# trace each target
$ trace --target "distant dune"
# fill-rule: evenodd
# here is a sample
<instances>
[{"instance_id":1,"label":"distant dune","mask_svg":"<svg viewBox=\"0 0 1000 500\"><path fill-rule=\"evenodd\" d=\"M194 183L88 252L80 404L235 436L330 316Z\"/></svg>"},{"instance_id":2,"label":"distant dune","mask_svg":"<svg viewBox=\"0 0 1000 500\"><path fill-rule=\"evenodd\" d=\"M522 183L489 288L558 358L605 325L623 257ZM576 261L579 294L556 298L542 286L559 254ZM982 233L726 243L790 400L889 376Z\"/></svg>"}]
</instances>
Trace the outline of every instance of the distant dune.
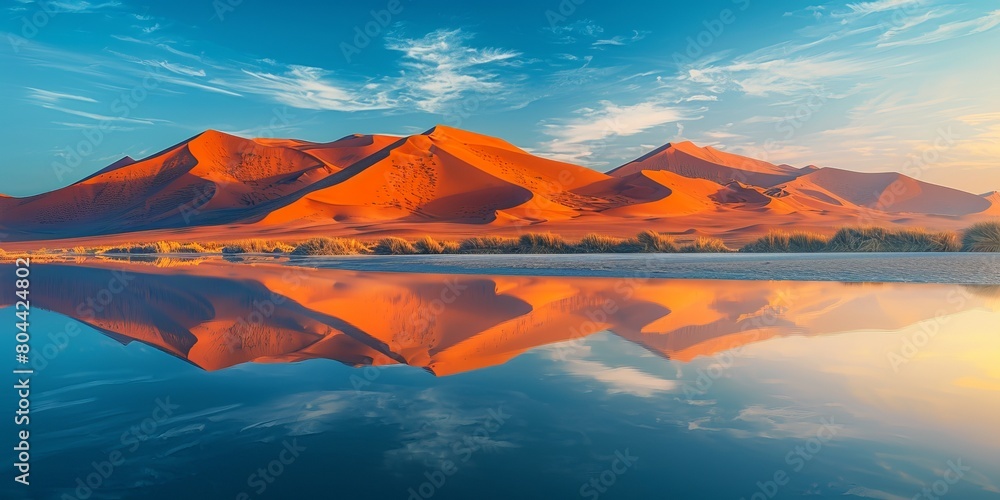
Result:
<instances>
[{"instance_id":1,"label":"distant dune","mask_svg":"<svg viewBox=\"0 0 1000 500\"><path fill-rule=\"evenodd\" d=\"M5 248L34 248L51 239L64 243L218 239L253 237L307 238L311 236L424 235L451 237L549 231L574 238L592 232L629 237L646 228L686 237L713 235L738 243L773 228L798 228L828 233L838 226L865 224L920 226L930 229L954 229L1000 214L1000 193L977 195L927 183L896 173L860 173L840 169L778 165L684 142L668 144L605 174L591 169L535 156L501 139L439 125L424 133L410 136L352 135L326 144L286 139L246 139L210 130L140 161L126 157L72 185L51 192L23 198L0 197L0 228Z\"/></svg>"}]
</instances>

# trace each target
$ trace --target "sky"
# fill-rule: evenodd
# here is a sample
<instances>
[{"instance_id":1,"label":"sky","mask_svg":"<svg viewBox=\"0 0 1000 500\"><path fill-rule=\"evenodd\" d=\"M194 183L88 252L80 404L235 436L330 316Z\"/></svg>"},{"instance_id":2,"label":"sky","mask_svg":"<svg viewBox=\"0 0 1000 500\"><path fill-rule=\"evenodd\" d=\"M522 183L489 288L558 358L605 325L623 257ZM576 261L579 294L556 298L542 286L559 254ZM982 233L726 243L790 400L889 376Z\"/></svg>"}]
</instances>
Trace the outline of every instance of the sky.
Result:
<instances>
[{"instance_id":1,"label":"sky","mask_svg":"<svg viewBox=\"0 0 1000 500\"><path fill-rule=\"evenodd\" d=\"M144 158L210 128L246 137L290 137L324 143L354 133L414 134L440 123L503 138L535 154L606 171L668 142L685 140L779 163L836 167L868 172L893 171L979 194L1000 189L1000 8L997 1L881 0L846 2L735 0L678 1L534 0L471 2L418 0L320 1L211 0L159 2L124 0L4 0L0 14L0 94L3 100L0 137L6 155L0 166L0 192L18 197L52 190L83 178L126 155Z\"/></svg>"}]
</instances>

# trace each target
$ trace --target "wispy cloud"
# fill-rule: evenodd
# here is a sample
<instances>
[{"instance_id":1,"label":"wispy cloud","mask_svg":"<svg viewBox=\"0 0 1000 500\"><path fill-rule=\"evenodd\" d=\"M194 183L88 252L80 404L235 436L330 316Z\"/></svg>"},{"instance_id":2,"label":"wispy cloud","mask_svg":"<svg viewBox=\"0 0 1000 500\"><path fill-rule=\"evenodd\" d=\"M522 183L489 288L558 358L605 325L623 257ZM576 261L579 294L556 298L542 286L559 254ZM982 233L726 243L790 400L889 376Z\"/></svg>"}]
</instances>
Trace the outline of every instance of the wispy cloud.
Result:
<instances>
[{"instance_id":1,"label":"wispy cloud","mask_svg":"<svg viewBox=\"0 0 1000 500\"><path fill-rule=\"evenodd\" d=\"M111 1L99 3L93 3L88 1L78 0L48 0L44 8L48 14L64 13L77 14L92 13L102 9L118 7L122 6L121 2L115 1ZM23 5L28 5L36 3L35 0L17 0L17 2ZM10 10L24 11L24 7L15 7Z\"/></svg>"},{"instance_id":2,"label":"wispy cloud","mask_svg":"<svg viewBox=\"0 0 1000 500\"><path fill-rule=\"evenodd\" d=\"M607 45L618 46L623 46L644 39L651 32L633 30L632 36L624 36L620 35L607 39L600 39L593 42L592 46L603 46Z\"/></svg>"},{"instance_id":3,"label":"wispy cloud","mask_svg":"<svg viewBox=\"0 0 1000 500\"><path fill-rule=\"evenodd\" d=\"M28 97L35 102L40 103L53 103L64 99L85 102L94 103L98 102L96 100L88 97L65 93L49 91L30 87L26 87L29 91Z\"/></svg>"},{"instance_id":4,"label":"wispy cloud","mask_svg":"<svg viewBox=\"0 0 1000 500\"><path fill-rule=\"evenodd\" d=\"M698 111L658 101L648 101L630 105L619 105L609 101L601 101L598 109L586 108L578 110L575 117L569 119L552 121L544 126L544 133L554 138L541 145L542 152L548 156L556 159L594 165L595 161L595 151L602 141L615 137L632 136L653 128L681 121L698 119Z\"/></svg>"},{"instance_id":5,"label":"wispy cloud","mask_svg":"<svg viewBox=\"0 0 1000 500\"><path fill-rule=\"evenodd\" d=\"M920 4L923 0L877 0L873 1L847 4L851 14L863 16L870 14L888 11L912 6L916 4Z\"/></svg>"},{"instance_id":6,"label":"wispy cloud","mask_svg":"<svg viewBox=\"0 0 1000 500\"><path fill-rule=\"evenodd\" d=\"M469 94L488 96L505 93L509 90L508 83L503 81L494 67L499 63L504 63L520 56L520 52L499 48L473 48L468 45L472 38L472 34L458 30L437 30L417 39L389 37L385 46L390 50L403 52L404 76L395 83L402 87L405 99L410 100L420 109L432 113L445 112L449 103Z\"/></svg>"},{"instance_id":7,"label":"wispy cloud","mask_svg":"<svg viewBox=\"0 0 1000 500\"><path fill-rule=\"evenodd\" d=\"M961 37L972 35L990 30L1000 25L1000 10L995 10L979 18L963 21L956 21L942 24L932 31L915 36L910 38L880 43L879 47L890 47L920 45L935 43Z\"/></svg>"},{"instance_id":8,"label":"wispy cloud","mask_svg":"<svg viewBox=\"0 0 1000 500\"><path fill-rule=\"evenodd\" d=\"M879 38L877 43L882 44L899 35L925 23L931 20L943 17L950 15L954 11L946 10L930 10L919 15L915 15L904 18L895 25L886 30Z\"/></svg>"},{"instance_id":9,"label":"wispy cloud","mask_svg":"<svg viewBox=\"0 0 1000 500\"><path fill-rule=\"evenodd\" d=\"M250 78L231 84L240 91L270 96L282 104L302 109L342 111L351 111L389 109L393 106L387 94L378 91L365 95L348 90L345 85L330 78L331 72L319 68L304 66L291 66L285 74L276 74L267 72L243 70L244 74Z\"/></svg>"}]
</instances>

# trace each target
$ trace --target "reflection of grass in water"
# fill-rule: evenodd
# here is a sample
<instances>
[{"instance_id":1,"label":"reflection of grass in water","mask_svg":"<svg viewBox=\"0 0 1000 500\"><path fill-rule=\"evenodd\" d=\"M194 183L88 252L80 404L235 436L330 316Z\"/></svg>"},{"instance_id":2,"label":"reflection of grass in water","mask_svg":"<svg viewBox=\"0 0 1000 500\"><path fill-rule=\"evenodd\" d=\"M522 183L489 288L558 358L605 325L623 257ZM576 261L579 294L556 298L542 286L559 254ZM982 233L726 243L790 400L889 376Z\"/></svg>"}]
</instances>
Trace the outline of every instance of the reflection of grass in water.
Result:
<instances>
[{"instance_id":1,"label":"reflection of grass in water","mask_svg":"<svg viewBox=\"0 0 1000 500\"><path fill-rule=\"evenodd\" d=\"M963 285L963 287L975 296L990 299L1000 299L1000 285Z\"/></svg>"}]
</instances>

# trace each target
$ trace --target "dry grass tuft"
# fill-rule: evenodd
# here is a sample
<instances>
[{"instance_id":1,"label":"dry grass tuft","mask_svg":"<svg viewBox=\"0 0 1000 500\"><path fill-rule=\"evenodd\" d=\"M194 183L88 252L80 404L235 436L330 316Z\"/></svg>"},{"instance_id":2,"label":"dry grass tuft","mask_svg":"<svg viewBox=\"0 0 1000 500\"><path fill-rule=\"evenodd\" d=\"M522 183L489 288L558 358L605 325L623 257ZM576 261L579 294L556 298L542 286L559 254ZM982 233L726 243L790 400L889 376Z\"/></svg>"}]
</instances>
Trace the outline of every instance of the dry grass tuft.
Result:
<instances>
[{"instance_id":1,"label":"dry grass tuft","mask_svg":"<svg viewBox=\"0 0 1000 500\"><path fill-rule=\"evenodd\" d=\"M965 230L962 236L962 250L972 252L1000 252L1000 220L977 223Z\"/></svg>"},{"instance_id":2,"label":"dry grass tuft","mask_svg":"<svg viewBox=\"0 0 1000 500\"><path fill-rule=\"evenodd\" d=\"M956 234L948 232L930 232L920 229L890 229L878 227L841 228L830 240L826 250L834 252L952 252L962 250Z\"/></svg>"},{"instance_id":3,"label":"dry grass tuft","mask_svg":"<svg viewBox=\"0 0 1000 500\"><path fill-rule=\"evenodd\" d=\"M638 234L636 238L641 252L648 253L674 253L680 251L673 237L650 230L646 230Z\"/></svg>"},{"instance_id":4,"label":"dry grass tuft","mask_svg":"<svg viewBox=\"0 0 1000 500\"><path fill-rule=\"evenodd\" d=\"M518 249L519 253L532 254L563 253L568 253L569 247L563 238L560 236L549 233L529 233L521 236L518 241Z\"/></svg>"},{"instance_id":5,"label":"dry grass tuft","mask_svg":"<svg viewBox=\"0 0 1000 500\"><path fill-rule=\"evenodd\" d=\"M493 254L516 253L519 246L517 239L497 236L484 236L480 237L475 237L464 240L460 245L460 249L461 253L478 253Z\"/></svg>"},{"instance_id":6,"label":"dry grass tuft","mask_svg":"<svg viewBox=\"0 0 1000 500\"><path fill-rule=\"evenodd\" d=\"M419 253L418 249L408 241L402 238L396 237L386 237L377 241L373 249L375 254L382 255L409 255Z\"/></svg>"},{"instance_id":7,"label":"dry grass tuft","mask_svg":"<svg viewBox=\"0 0 1000 500\"><path fill-rule=\"evenodd\" d=\"M303 256L330 255L349 255L366 254L370 253L368 246L354 239L340 238L314 238L298 244L292 251L290 255Z\"/></svg>"},{"instance_id":8,"label":"dry grass tuft","mask_svg":"<svg viewBox=\"0 0 1000 500\"><path fill-rule=\"evenodd\" d=\"M818 234L803 232L797 232L789 233L778 231L772 231L744 247L739 251L755 253L783 253L822 252L826 250L830 239Z\"/></svg>"},{"instance_id":9,"label":"dry grass tuft","mask_svg":"<svg viewBox=\"0 0 1000 500\"><path fill-rule=\"evenodd\" d=\"M576 249L580 252L585 253L634 253L639 251L641 247L637 239L626 239L592 233L587 235L576 245Z\"/></svg>"},{"instance_id":10,"label":"dry grass tuft","mask_svg":"<svg viewBox=\"0 0 1000 500\"><path fill-rule=\"evenodd\" d=\"M726 246L724 242L720 239L716 238L701 237L691 243L681 247L680 251L686 253L730 253L735 251Z\"/></svg>"}]
</instances>

